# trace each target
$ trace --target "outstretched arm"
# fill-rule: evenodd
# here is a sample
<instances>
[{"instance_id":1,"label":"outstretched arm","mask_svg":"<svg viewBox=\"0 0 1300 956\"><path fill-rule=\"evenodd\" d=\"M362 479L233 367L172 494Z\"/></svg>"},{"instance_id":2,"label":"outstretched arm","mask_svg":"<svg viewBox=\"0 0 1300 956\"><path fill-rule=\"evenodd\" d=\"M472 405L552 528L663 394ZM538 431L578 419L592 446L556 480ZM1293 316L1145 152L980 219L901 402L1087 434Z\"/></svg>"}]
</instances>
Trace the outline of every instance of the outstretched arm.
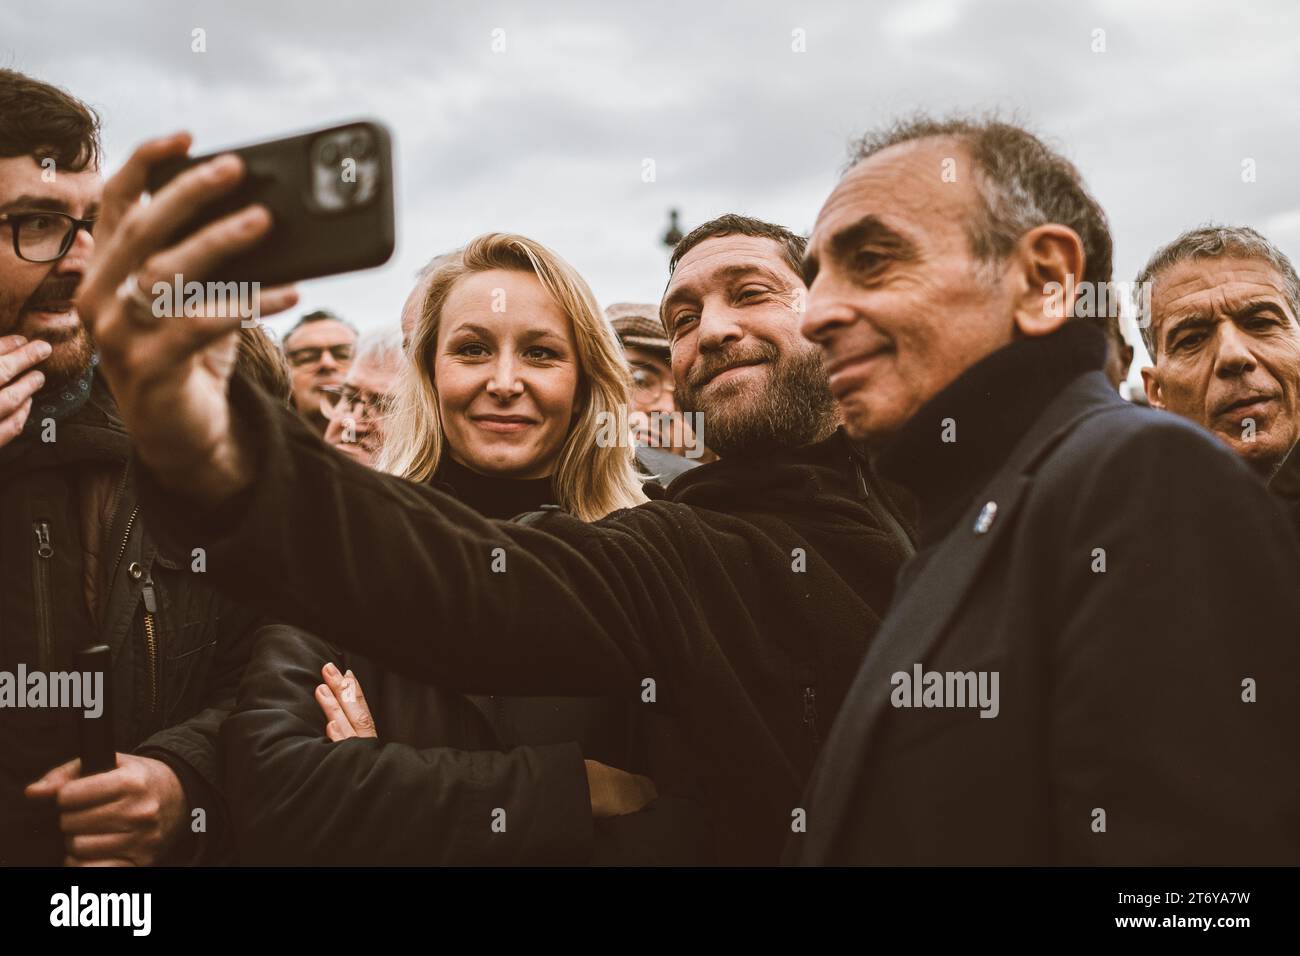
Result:
<instances>
[{"instance_id":1,"label":"outstretched arm","mask_svg":"<svg viewBox=\"0 0 1300 956\"><path fill-rule=\"evenodd\" d=\"M156 319L131 291L178 274L199 281L218 271L222 260L256 244L269 228L268 213L255 207L233 213L171 247L170 238L195 207L232 190L243 174L237 157L224 157L186 171L142 205L149 165L185 153L190 139L182 134L142 145L106 187L93 260L77 305L101 349L102 364L142 465L143 498L181 554L204 548L209 572L224 589L278 617L379 657L389 664L463 690L529 693L601 693L624 689L679 663L683 628L659 620L665 594L685 594L680 569L669 566L633 534L588 532L579 522L556 518L561 534L494 524L439 493L370 472L329 451L285 413L230 379L239 318L210 316ZM262 314L293 304L292 291L263 291ZM647 634L664 635L663 647L648 648Z\"/></svg>"}]
</instances>

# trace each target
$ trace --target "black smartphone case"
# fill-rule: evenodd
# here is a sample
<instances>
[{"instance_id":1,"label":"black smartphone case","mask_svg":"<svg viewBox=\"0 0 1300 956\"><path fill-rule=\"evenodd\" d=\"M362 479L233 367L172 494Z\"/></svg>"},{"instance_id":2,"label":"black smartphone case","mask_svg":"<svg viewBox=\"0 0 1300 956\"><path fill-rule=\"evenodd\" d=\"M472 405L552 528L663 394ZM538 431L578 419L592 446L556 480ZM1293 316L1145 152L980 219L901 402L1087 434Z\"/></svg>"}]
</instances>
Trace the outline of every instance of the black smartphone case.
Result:
<instances>
[{"instance_id":1,"label":"black smartphone case","mask_svg":"<svg viewBox=\"0 0 1300 956\"><path fill-rule=\"evenodd\" d=\"M245 179L235 191L201 208L175 238L190 234L204 225L256 202L266 206L273 216L273 228L257 247L218 266L215 275L199 277L203 280L259 282L265 287L379 266L390 258L395 246L395 235L391 139L383 124L360 120L281 139L223 151L200 157L188 157L154 166L148 182L152 194L185 169L221 154L237 153L246 165ZM368 129L376 145L379 171L376 194L361 207L342 210L321 209L312 196L310 147L320 136L355 127Z\"/></svg>"}]
</instances>

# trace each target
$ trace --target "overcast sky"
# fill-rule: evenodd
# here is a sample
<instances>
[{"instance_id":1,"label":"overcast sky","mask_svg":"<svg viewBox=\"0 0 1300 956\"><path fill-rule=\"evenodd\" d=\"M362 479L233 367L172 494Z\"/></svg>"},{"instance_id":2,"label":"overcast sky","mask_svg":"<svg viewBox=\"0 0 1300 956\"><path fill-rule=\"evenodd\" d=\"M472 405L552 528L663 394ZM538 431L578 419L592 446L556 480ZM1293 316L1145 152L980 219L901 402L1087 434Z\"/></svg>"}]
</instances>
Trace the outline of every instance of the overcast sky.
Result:
<instances>
[{"instance_id":1,"label":"overcast sky","mask_svg":"<svg viewBox=\"0 0 1300 956\"><path fill-rule=\"evenodd\" d=\"M100 0L76 3L43 0L0 7L0 62L65 87L102 112L110 172L142 137L187 127L201 152L362 116L382 119L395 136L398 189L398 251L384 268L304 284L302 309L331 307L364 326L395 322L417 267L484 230L517 230L550 246L580 269L601 302L659 299L668 255L660 241L672 206L680 208L685 229L727 210L746 213L808 231L846 156L848 140L907 111L999 110L1021 117L1074 160L1109 214L1116 240L1116 279L1130 279L1156 245L1205 220L1255 225L1295 259L1300 256L1300 4L1075 2L927 0L906 3L659 0L650 3L418 2ZM192 51L194 30L205 30L206 52ZM1246 159L1255 163L1255 182L1242 182ZM646 159L654 160L655 181L642 181Z\"/></svg>"}]
</instances>

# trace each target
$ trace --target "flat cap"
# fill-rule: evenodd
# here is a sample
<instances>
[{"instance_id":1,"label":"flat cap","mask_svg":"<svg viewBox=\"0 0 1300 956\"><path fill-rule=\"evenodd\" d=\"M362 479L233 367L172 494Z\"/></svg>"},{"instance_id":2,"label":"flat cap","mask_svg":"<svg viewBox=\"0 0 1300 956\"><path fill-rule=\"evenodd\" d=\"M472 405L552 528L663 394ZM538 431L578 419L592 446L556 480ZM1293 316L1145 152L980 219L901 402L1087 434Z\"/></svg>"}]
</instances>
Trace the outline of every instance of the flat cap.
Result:
<instances>
[{"instance_id":1,"label":"flat cap","mask_svg":"<svg viewBox=\"0 0 1300 956\"><path fill-rule=\"evenodd\" d=\"M658 309L655 305L635 303L614 303L605 310L606 315L623 345L642 348L665 353L670 353L670 343L658 315Z\"/></svg>"}]
</instances>

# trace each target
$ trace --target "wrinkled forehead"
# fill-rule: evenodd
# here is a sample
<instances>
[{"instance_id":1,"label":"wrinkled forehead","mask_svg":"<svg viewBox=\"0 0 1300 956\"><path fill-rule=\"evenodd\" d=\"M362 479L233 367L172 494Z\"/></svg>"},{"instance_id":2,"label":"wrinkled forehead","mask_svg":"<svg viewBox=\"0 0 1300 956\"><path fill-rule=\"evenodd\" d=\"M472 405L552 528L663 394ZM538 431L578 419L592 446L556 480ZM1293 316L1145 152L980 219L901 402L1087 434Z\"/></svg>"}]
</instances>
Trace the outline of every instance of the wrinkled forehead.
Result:
<instances>
[{"instance_id":1,"label":"wrinkled forehead","mask_svg":"<svg viewBox=\"0 0 1300 956\"><path fill-rule=\"evenodd\" d=\"M727 287L737 278L752 273L768 273L789 283L800 283L801 278L785 259L781 245L775 239L742 235L727 235L708 239L693 247L679 260L665 292L664 303L685 297L698 298Z\"/></svg>"},{"instance_id":2,"label":"wrinkled forehead","mask_svg":"<svg viewBox=\"0 0 1300 956\"><path fill-rule=\"evenodd\" d=\"M77 215L98 204L102 194L103 180L98 170L93 168L75 172L60 170L51 158L45 166L33 156L0 157L0 211L6 211L16 203Z\"/></svg>"},{"instance_id":3,"label":"wrinkled forehead","mask_svg":"<svg viewBox=\"0 0 1300 956\"><path fill-rule=\"evenodd\" d=\"M819 212L809 246L816 252L839 233L869 216L913 240L938 230L964 235L967 221L979 208L979 194L975 187L975 169L967 147L955 137L934 137L893 145L853 165L839 181Z\"/></svg>"},{"instance_id":4,"label":"wrinkled forehead","mask_svg":"<svg viewBox=\"0 0 1300 956\"><path fill-rule=\"evenodd\" d=\"M1294 319L1287 298L1284 278L1272 264L1264 260L1235 257L1198 257L1179 261L1157 273L1152 279L1152 324L1188 315L1229 315L1262 300L1275 300Z\"/></svg>"}]
</instances>

